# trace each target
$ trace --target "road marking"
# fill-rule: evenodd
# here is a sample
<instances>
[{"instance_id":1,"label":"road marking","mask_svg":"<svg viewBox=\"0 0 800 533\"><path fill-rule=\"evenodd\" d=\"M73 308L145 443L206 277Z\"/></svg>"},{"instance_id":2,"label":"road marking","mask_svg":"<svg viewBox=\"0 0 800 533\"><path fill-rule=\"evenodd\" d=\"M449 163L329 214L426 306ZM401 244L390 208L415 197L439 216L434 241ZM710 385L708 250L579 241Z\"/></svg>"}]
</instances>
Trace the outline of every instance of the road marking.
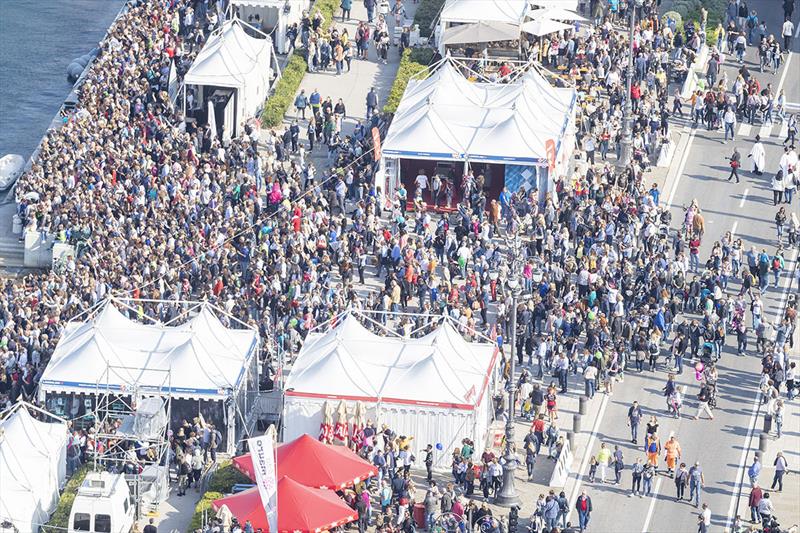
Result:
<instances>
[{"instance_id":1,"label":"road marking","mask_svg":"<svg viewBox=\"0 0 800 533\"><path fill-rule=\"evenodd\" d=\"M757 390L753 402L751 415L748 426L748 430L740 458L737 474L737 478L734 490L732 494L725 526L725 531L730 531L730 527L732 520L738 509L738 505L741 495L742 487L747 466L747 457L750 451L753 441L755 427L761 406L760 391ZM782 292L779 305L776 311L776 324L780 321L781 315L792 284L791 275L788 279L788 283ZM798 250L796 247L791 255L790 264L794 264L797 258ZM787 268L785 271L791 272L792 276L794 275L794 269Z\"/></svg>"},{"instance_id":2,"label":"road marking","mask_svg":"<svg viewBox=\"0 0 800 533\"><path fill-rule=\"evenodd\" d=\"M752 125L748 123L742 123L738 131L738 135L741 136L748 136L751 132Z\"/></svg>"},{"instance_id":3,"label":"road marking","mask_svg":"<svg viewBox=\"0 0 800 533\"><path fill-rule=\"evenodd\" d=\"M790 51L787 57L786 61L784 65L784 70L781 76L779 83L775 92L775 94L779 94L784 84L787 74L789 71L790 64L794 53Z\"/></svg>"},{"instance_id":4,"label":"road marking","mask_svg":"<svg viewBox=\"0 0 800 533\"><path fill-rule=\"evenodd\" d=\"M653 515L658 493L662 483L664 477L658 477L651 495L651 499L650 503L644 524L642 529L642 533L648 533L650 523Z\"/></svg>"},{"instance_id":5,"label":"road marking","mask_svg":"<svg viewBox=\"0 0 800 533\"><path fill-rule=\"evenodd\" d=\"M785 102L784 104L784 108L800 109L800 102Z\"/></svg>"},{"instance_id":6,"label":"road marking","mask_svg":"<svg viewBox=\"0 0 800 533\"><path fill-rule=\"evenodd\" d=\"M796 37L800 36L800 24L799 23L795 31L794 38L798 38Z\"/></svg>"},{"instance_id":7,"label":"road marking","mask_svg":"<svg viewBox=\"0 0 800 533\"><path fill-rule=\"evenodd\" d=\"M788 124L785 120L781 125L781 127L779 133L778 140L786 139L788 135Z\"/></svg>"},{"instance_id":8,"label":"road marking","mask_svg":"<svg viewBox=\"0 0 800 533\"><path fill-rule=\"evenodd\" d=\"M575 507L575 504L580 493L580 489L582 484L582 479L585 474L592 452L598 430L607 406L609 402L609 395L604 395L591 433L577 477L576 483L570 496L569 513L566 520L570 518L572 511Z\"/></svg>"},{"instance_id":9,"label":"road marking","mask_svg":"<svg viewBox=\"0 0 800 533\"><path fill-rule=\"evenodd\" d=\"M762 140L767 139L771 136L771 132L773 128L773 123L769 123L769 125L766 124L762 125L759 131L759 135Z\"/></svg>"},{"instance_id":10,"label":"road marking","mask_svg":"<svg viewBox=\"0 0 800 533\"><path fill-rule=\"evenodd\" d=\"M741 208L743 207L746 200L747 196L749 192L749 188L746 188L743 193L742 197L740 201L739 206Z\"/></svg>"},{"instance_id":11,"label":"road marking","mask_svg":"<svg viewBox=\"0 0 800 533\"><path fill-rule=\"evenodd\" d=\"M689 136L687 143L683 150L680 162L668 199L666 207L670 209L676 194L679 182L688 160L690 153L692 144L696 134L697 130L693 129Z\"/></svg>"},{"instance_id":12,"label":"road marking","mask_svg":"<svg viewBox=\"0 0 800 533\"><path fill-rule=\"evenodd\" d=\"M737 228L738 228L738 220L734 222L734 223L731 230L731 237L735 236Z\"/></svg>"}]
</instances>

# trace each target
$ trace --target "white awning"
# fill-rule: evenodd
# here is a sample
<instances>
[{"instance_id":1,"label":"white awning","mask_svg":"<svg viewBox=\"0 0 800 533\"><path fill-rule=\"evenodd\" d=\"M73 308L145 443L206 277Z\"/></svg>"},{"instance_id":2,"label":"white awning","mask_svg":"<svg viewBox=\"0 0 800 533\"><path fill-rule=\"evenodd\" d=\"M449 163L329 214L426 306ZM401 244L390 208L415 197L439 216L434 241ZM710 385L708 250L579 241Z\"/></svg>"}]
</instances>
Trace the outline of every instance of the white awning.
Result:
<instances>
[{"instance_id":1,"label":"white awning","mask_svg":"<svg viewBox=\"0 0 800 533\"><path fill-rule=\"evenodd\" d=\"M519 25L523 20L529 5L526 0L446 0L441 13L441 22L446 23L495 22L503 22Z\"/></svg>"},{"instance_id":2,"label":"white awning","mask_svg":"<svg viewBox=\"0 0 800 533\"><path fill-rule=\"evenodd\" d=\"M528 21L522 24L522 32L537 36L542 36L573 28L572 25L545 18Z\"/></svg>"},{"instance_id":3,"label":"white awning","mask_svg":"<svg viewBox=\"0 0 800 533\"><path fill-rule=\"evenodd\" d=\"M444 34L443 41L446 45L479 43L515 40L519 38L520 32L518 25L504 22L491 22L481 21L479 22L459 25L446 29Z\"/></svg>"}]
</instances>

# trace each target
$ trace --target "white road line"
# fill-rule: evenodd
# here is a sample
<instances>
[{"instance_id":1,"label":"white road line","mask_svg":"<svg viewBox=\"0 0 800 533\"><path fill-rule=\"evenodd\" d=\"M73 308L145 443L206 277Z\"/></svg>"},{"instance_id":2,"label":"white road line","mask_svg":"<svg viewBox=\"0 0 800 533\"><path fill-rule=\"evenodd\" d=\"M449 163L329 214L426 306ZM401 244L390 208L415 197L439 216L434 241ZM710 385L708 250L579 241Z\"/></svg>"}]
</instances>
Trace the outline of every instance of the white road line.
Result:
<instances>
[{"instance_id":1,"label":"white road line","mask_svg":"<svg viewBox=\"0 0 800 533\"><path fill-rule=\"evenodd\" d=\"M738 220L734 222L734 223L731 230L731 237L734 237L736 233L736 231L738 227Z\"/></svg>"},{"instance_id":2,"label":"white road line","mask_svg":"<svg viewBox=\"0 0 800 533\"><path fill-rule=\"evenodd\" d=\"M786 59L783 72L780 79L779 83L775 92L775 94L779 94L784 84L785 80L790 68L790 64L793 56L793 52L789 52ZM800 29L800 24L799 27Z\"/></svg>"},{"instance_id":3,"label":"white road line","mask_svg":"<svg viewBox=\"0 0 800 533\"><path fill-rule=\"evenodd\" d=\"M742 136L747 136L751 133L752 125L749 123L742 123L738 131L737 135Z\"/></svg>"},{"instance_id":4,"label":"white road line","mask_svg":"<svg viewBox=\"0 0 800 533\"><path fill-rule=\"evenodd\" d=\"M781 125L781 127L779 133L778 140L783 140L787 138L788 134L788 124L785 120Z\"/></svg>"},{"instance_id":5,"label":"white road line","mask_svg":"<svg viewBox=\"0 0 800 533\"><path fill-rule=\"evenodd\" d=\"M798 38L796 37L800 36L800 24L799 23L795 31L794 38Z\"/></svg>"},{"instance_id":6,"label":"white road line","mask_svg":"<svg viewBox=\"0 0 800 533\"><path fill-rule=\"evenodd\" d=\"M760 127L758 135L759 135L762 140L768 139L771 135L771 132L773 128L773 123L769 123L769 125L765 124Z\"/></svg>"},{"instance_id":7,"label":"white road line","mask_svg":"<svg viewBox=\"0 0 800 533\"><path fill-rule=\"evenodd\" d=\"M737 474L736 484L732 495L726 520L725 531L730 531L730 526L734 516L737 511L747 465L748 454L751 448L754 435L754 431L761 405L760 397L760 393L758 390L754 397L750 420L749 419L748 430L740 458ZM784 287L776 313L775 324L780 321L782 311L789 294L789 289L792 284L791 277L788 277L788 284ZM790 265L794 266L799 250L795 248L785 271L794 275L794 268L789 268Z\"/></svg>"},{"instance_id":8,"label":"white road line","mask_svg":"<svg viewBox=\"0 0 800 533\"><path fill-rule=\"evenodd\" d=\"M749 192L749 188L746 188L743 193L742 197L739 204L739 208L741 208L743 207L746 200L747 196Z\"/></svg>"},{"instance_id":9,"label":"white road line","mask_svg":"<svg viewBox=\"0 0 800 533\"><path fill-rule=\"evenodd\" d=\"M648 533L649 527L654 511L658 493L662 483L664 477L658 477L653 490L651 494L651 499L650 503L644 524L642 529L642 533Z\"/></svg>"},{"instance_id":10,"label":"white road line","mask_svg":"<svg viewBox=\"0 0 800 533\"><path fill-rule=\"evenodd\" d=\"M570 510L566 520L569 520L580 492L583 476L584 476L591 456L597 433L605 411L609 401L609 395L604 395L598 412L593 427L578 473L575 485L570 496L569 505Z\"/></svg>"},{"instance_id":11,"label":"white road line","mask_svg":"<svg viewBox=\"0 0 800 533\"><path fill-rule=\"evenodd\" d=\"M785 108L796 109L800 109L800 102L785 102L784 105Z\"/></svg>"},{"instance_id":12,"label":"white road line","mask_svg":"<svg viewBox=\"0 0 800 533\"><path fill-rule=\"evenodd\" d=\"M670 209L676 194L679 182L684 170L690 154L692 144L696 134L697 130L693 129L689 136L688 141L683 151L681 159L668 199L666 207Z\"/></svg>"}]
</instances>

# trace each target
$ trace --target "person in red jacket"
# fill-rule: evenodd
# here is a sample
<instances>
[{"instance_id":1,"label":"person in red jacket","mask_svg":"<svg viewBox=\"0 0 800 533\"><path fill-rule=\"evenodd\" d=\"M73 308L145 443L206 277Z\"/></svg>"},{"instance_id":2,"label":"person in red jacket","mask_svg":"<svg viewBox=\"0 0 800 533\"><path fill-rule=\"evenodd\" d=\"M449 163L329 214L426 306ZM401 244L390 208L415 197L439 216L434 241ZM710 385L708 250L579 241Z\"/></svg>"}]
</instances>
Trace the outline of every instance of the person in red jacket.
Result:
<instances>
[{"instance_id":1,"label":"person in red jacket","mask_svg":"<svg viewBox=\"0 0 800 533\"><path fill-rule=\"evenodd\" d=\"M754 483L751 489L749 497L749 506L751 514L751 522L756 523L760 523L760 515L758 511L758 506L763 496L763 492L758 483Z\"/></svg>"}]
</instances>

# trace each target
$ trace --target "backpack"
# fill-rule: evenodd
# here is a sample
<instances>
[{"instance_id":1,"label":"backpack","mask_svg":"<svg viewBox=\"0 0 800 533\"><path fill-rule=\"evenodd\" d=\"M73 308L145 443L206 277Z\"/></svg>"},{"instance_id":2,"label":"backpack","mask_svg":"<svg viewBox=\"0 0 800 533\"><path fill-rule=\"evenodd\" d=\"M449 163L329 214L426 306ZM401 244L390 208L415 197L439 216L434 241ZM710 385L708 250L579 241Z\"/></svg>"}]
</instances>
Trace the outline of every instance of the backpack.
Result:
<instances>
[{"instance_id":1,"label":"backpack","mask_svg":"<svg viewBox=\"0 0 800 533\"><path fill-rule=\"evenodd\" d=\"M658 448L657 446L657 442L655 440L651 440L648 444L648 452L651 453L656 453Z\"/></svg>"}]
</instances>

